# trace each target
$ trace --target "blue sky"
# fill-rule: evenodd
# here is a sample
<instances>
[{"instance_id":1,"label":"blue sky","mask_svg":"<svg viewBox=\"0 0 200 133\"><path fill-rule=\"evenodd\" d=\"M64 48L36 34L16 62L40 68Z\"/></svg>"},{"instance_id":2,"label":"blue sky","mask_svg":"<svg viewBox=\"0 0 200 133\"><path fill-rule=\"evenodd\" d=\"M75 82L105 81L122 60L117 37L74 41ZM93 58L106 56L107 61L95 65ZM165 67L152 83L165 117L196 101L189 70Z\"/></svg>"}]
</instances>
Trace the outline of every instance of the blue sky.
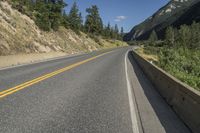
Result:
<instances>
[{"instance_id":1,"label":"blue sky","mask_svg":"<svg viewBox=\"0 0 200 133\"><path fill-rule=\"evenodd\" d=\"M108 25L106 24L110 21L111 25L118 24L119 27L123 26L125 31L126 32L130 31L133 27L143 21L150 16L156 11L167 3L170 0L65 0L68 5L68 6L66 9L68 12L71 7L73 2L76 1L79 7L79 8L85 18L86 12L84 10L92 5L97 5L99 8L101 17L102 17L104 24Z\"/></svg>"}]
</instances>

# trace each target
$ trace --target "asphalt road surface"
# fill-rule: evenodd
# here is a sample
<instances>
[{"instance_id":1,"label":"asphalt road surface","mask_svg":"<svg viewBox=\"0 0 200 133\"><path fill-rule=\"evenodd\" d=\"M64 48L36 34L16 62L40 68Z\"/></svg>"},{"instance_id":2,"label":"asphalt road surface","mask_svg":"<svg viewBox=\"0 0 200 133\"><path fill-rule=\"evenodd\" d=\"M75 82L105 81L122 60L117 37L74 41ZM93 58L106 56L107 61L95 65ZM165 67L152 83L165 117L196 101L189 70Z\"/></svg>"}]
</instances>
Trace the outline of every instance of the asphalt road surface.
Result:
<instances>
[{"instance_id":1,"label":"asphalt road surface","mask_svg":"<svg viewBox=\"0 0 200 133\"><path fill-rule=\"evenodd\" d=\"M134 133L189 133L190 131L165 102L155 90L151 84L131 57L131 55L126 52L132 48L128 47L110 50L95 52L71 57L67 57L54 60L0 70L0 132L3 133Z\"/></svg>"}]
</instances>

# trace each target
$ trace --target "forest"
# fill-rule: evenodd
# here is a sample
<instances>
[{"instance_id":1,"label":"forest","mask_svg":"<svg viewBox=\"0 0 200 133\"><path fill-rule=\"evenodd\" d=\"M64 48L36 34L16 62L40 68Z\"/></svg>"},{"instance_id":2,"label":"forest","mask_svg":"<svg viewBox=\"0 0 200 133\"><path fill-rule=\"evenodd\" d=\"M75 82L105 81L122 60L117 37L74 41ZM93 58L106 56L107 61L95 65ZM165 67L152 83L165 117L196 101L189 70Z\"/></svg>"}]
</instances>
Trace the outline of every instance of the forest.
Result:
<instances>
[{"instance_id":1,"label":"forest","mask_svg":"<svg viewBox=\"0 0 200 133\"><path fill-rule=\"evenodd\" d=\"M60 26L62 26L68 29L72 29L74 31L78 34L81 32L83 32L87 33L90 37L95 38L98 36L100 36L106 39L111 39L122 40L124 34L123 31L123 27L121 27L119 31L119 29L117 24L113 26L112 27L108 21L108 24L103 24L99 11L99 8L95 5L91 5L93 6L86 8L87 15L84 23L82 14L79 10L79 8L76 2L75 1L71 8L69 13L66 13L65 9L69 7L68 6L67 3L62 0L12 0L10 1L13 7L24 14L28 15L29 17L33 19L38 27L42 30L47 31L47 32L52 30L57 31Z\"/></svg>"}]
</instances>

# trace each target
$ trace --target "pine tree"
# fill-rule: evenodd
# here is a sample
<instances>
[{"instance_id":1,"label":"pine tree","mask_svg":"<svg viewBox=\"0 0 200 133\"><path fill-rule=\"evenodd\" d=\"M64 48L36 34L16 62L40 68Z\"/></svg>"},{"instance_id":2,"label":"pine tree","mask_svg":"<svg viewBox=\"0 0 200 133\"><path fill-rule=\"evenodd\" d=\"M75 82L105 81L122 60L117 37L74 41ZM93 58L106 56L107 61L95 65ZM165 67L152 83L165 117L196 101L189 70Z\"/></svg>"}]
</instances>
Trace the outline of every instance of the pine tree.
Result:
<instances>
[{"instance_id":1,"label":"pine tree","mask_svg":"<svg viewBox=\"0 0 200 133\"><path fill-rule=\"evenodd\" d=\"M124 30L122 26L121 28L120 32L120 36L121 40L123 40L124 34Z\"/></svg>"},{"instance_id":2,"label":"pine tree","mask_svg":"<svg viewBox=\"0 0 200 133\"><path fill-rule=\"evenodd\" d=\"M88 34L89 33L95 34L97 35L101 35L103 30L103 24L102 20L100 16L98 7L95 5L94 5L91 7L86 9L86 11L88 14L86 17L85 28Z\"/></svg>"},{"instance_id":3,"label":"pine tree","mask_svg":"<svg viewBox=\"0 0 200 133\"><path fill-rule=\"evenodd\" d=\"M83 20L82 13L80 11L79 16L79 30L84 31Z\"/></svg>"},{"instance_id":4,"label":"pine tree","mask_svg":"<svg viewBox=\"0 0 200 133\"><path fill-rule=\"evenodd\" d=\"M54 30L58 30L58 27L62 24L63 18L62 13L63 9L66 5L66 3L62 0L52 0L48 1L44 0L37 0L35 3L34 11L35 10L37 12L36 17L36 24L42 29L46 31L48 31L52 29Z\"/></svg>"},{"instance_id":5,"label":"pine tree","mask_svg":"<svg viewBox=\"0 0 200 133\"><path fill-rule=\"evenodd\" d=\"M68 29L69 27L70 29L70 24L68 16L64 10L63 17L63 26Z\"/></svg>"},{"instance_id":6,"label":"pine tree","mask_svg":"<svg viewBox=\"0 0 200 133\"><path fill-rule=\"evenodd\" d=\"M106 36L107 38L111 38L110 31L111 33L111 27L109 22L108 24L105 31L106 32Z\"/></svg>"},{"instance_id":7,"label":"pine tree","mask_svg":"<svg viewBox=\"0 0 200 133\"><path fill-rule=\"evenodd\" d=\"M26 10L26 8L30 8L31 4L31 1L29 0L12 0L13 4L13 7L17 9L19 11L25 14L27 13Z\"/></svg>"},{"instance_id":8,"label":"pine tree","mask_svg":"<svg viewBox=\"0 0 200 133\"><path fill-rule=\"evenodd\" d=\"M111 27L110 22L109 24L108 22L107 29L110 33Z\"/></svg>"},{"instance_id":9,"label":"pine tree","mask_svg":"<svg viewBox=\"0 0 200 133\"><path fill-rule=\"evenodd\" d=\"M114 29L116 34L120 33L119 32L118 26L119 25L115 24L115 29Z\"/></svg>"},{"instance_id":10,"label":"pine tree","mask_svg":"<svg viewBox=\"0 0 200 133\"><path fill-rule=\"evenodd\" d=\"M69 15L68 19L69 17L70 23L70 28L75 31L78 32L80 30L82 21L81 14L79 14L79 10L77 5L75 1L70 11Z\"/></svg>"},{"instance_id":11,"label":"pine tree","mask_svg":"<svg viewBox=\"0 0 200 133\"><path fill-rule=\"evenodd\" d=\"M49 11L50 13L49 17L51 25L51 28L54 30L58 30L59 27L62 23L62 13L63 9L66 5L63 0L51 0L47 3L49 3L49 7L50 7Z\"/></svg>"},{"instance_id":12,"label":"pine tree","mask_svg":"<svg viewBox=\"0 0 200 133\"><path fill-rule=\"evenodd\" d=\"M168 27L170 28L167 28L165 35L165 38L168 44L168 45L173 46L175 45L175 32L173 28L172 27Z\"/></svg>"},{"instance_id":13,"label":"pine tree","mask_svg":"<svg viewBox=\"0 0 200 133\"><path fill-rule=\"evenodd\" d=\"M63 8L68 5L63 1L65 0L12 0L12 3L14 7L15 8L21 12L27 15L33 19L34 19L36 24L43 30L48 31L52 29L54 30L58 30L58 27L62 25L64 20L63 15Z\"/></svg>"},{"instance_id":14,"label":"pine tree","mask_svg":"<svg viewBox=\"0 0 200 133\"><path fill-rule=\"evenodd\" d=\"M149 38L150 43L151 42L154 42L158 40L157 33L153 30Z\"/></svg>"},{"instance_id":15,"label":"pine tree","mask_svg":"<svg viewBox=\"0 0 200 133\"><path fill-rule=\"evenodd\" d=\"M38 25L40 29L47 31L50 31L51 29L51 23L49 19L50 17L50 11L51 5L50 7L49 3L45 3L44 1L36 1L36 3L34 9L37 13L36 15L36 19L35 21L37 25Z\"/></svg>"},{"instance_id":16,"label":"pine tree","mask_svg":"<svg viewBox=\"0 0 200 133\"><path fill-rule=\"evenodd\" d=\"M114 39L119 39L119 31L118 26L119 25L115 24L114 31Z\"/></svg>"},{"instance_id":17,"label":"pine tree","mask_svg":"<svg viewBox=\"0 0 200 133\"><path fill-rule=\"evenodd\" d=\"M111 27L110 32L110 38L115 39L115 32L114 27Z\"/></svg>"},{"instance_id":18,"label":"pine tree","mask_svg":"<svg viewBox=\"0 0 200 133\"><path fill-rule=\"evenodd\" d=\"M125 35L124 34L124 30L122 26L120 32L121 36Z\"/></svg>"}]
</instances>

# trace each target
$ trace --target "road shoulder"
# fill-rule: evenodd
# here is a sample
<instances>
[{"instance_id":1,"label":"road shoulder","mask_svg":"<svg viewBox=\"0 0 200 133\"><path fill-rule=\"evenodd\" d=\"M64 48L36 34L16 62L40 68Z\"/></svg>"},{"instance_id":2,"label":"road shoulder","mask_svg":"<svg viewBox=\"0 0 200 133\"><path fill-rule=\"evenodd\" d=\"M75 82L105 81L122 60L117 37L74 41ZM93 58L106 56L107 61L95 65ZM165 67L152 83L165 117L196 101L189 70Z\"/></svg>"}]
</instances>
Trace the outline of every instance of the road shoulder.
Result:
<instances>
[{"instance_id":1,"label":"road shoulder","mask_svg":"<svg viewBox=\"0 0 200 133\"><path fill-rule=\"evenodd\" d=\"M129 52L128 59L129 59L128 66L129 75L132 87L133 87L133 92L136 100L135 100L138 106L139 115L141 122L142 127L145 133L156 133L154 132L163 133L187 133L191 132L189 130L184 124L177 116L170 107L159 94L155 89L150 82L146 77L133 59L131 54Z\"/></svg>"}]
</instances>

